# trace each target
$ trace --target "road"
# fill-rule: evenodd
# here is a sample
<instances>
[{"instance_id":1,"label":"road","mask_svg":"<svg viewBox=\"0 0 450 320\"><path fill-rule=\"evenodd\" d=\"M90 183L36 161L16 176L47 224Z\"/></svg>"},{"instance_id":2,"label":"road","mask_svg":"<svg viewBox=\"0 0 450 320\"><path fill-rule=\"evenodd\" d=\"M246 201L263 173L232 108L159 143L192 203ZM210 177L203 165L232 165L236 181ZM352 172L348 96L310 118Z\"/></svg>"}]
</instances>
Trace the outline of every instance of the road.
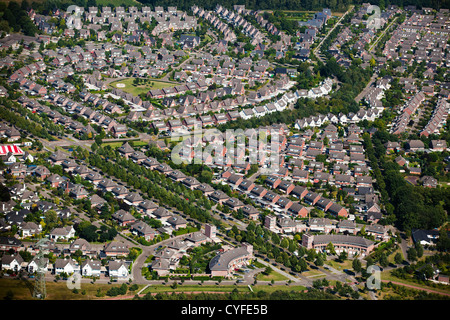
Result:
<instances>
[{"instance_id":1,"label":"road","mask_svg":"<svg viewBox=\"0 0 450 320\"><path fill-rule=\"evenodd\" d=\"M372 75L372 76L365 88L356 96L354 100L358 103L359 101L363 99L363 98L370 90L372 86L372 85L376 80L378 76L378 75L375 71Z\"/></svg>"},{"instance_id":2,"label":"road","mask_svg":"<svg viewBox=\"0 0 450 320\"><path fill-rule=\"evenodd\" d=\"M317 52L319 50L323 43L329 36L334 30L335 28L341 24L341 22L346 15L353 10L354 5L351 5L347 11L342 15L338 21L333 27L321 41L313 51L313 54L323 63L325 63L323 59Z\"/></svg>"},{"instance_id":3,"label":"road","mask_svg":"<svg viewBox=\"0 0 450 320\"><path fill-rule=\"evenodd\" d=\"M385 29L382 33L372 45L369 49L369 53L373 52L374 49L378 42L383 38L386 33L390 28L394 22L399 18L397 17L395 17L391 22Z\"/></svg>"}]
</instances>

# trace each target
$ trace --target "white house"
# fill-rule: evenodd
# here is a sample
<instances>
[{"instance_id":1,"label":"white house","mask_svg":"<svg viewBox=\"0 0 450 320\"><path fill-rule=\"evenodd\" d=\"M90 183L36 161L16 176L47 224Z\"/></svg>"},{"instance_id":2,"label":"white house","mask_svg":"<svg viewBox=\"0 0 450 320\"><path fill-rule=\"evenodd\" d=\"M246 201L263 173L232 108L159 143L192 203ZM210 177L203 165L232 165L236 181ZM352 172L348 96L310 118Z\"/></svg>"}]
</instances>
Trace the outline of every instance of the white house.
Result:
<instances>
[{"instance_id":1,"label":"white house","mask_svg":"<svg viewBox=\"0 0 450 320\"><path fill-rule=\"evenodd\" d=\"M73 259L56 259L54 266L54 273L58 275L64 272L65 273L69 275L74 273L75 271L79 271L79 267Z\"/></svg>"},{"instance_id":2,"label":"white house","mask_svg":"<svg viewBox=\"0 0 450 320\"><path fill-rule=\"evenodd\" d=\"M16 272L20 270L24 261L22 257L18 254L14 255L4 255L1 260L1 265L3 270L12 270Z\"/></svg>"},{"instance_id":3,"label":"white house","mask_svg":"<svg viewBox=\"0 0 450 320\"><path fill-rule=\"evenodd\" d=\"M116 261L109 261L108 268L108 272L110 277L112 277L122 279L128 278L129 274L128 267L126 266L124 261L114 260Z\"/></svg>"},{"instance_id":4,"label":"white house","mask_svg":"<svg viewBox=\"0 0 450 320\"><path fill-rule=\"evenodd\" d=\"M81 268L81 272L82 276L91 276L100 277L101 271L101 262L98 260L94 260L86 259L82 264Z\"/></svg>"},{"instance_id":5,"label":"white house","mask_svg":"<svg viewBox=\"0 0 450 320\"><path fill-rule=\"evenodd\" d=\"M29 273L33 273L38 270L39 266L38 265L38 260L39 259L35 258L28 264L27 268ZM42 262L42 268L45 268L45 270L48 270L49 263L49 259L47 258L42 258L41 264Z\"/></svg>"},{"instance_id":6,"label":"white house","mask_svg":"<svg viewBox=\"0 0 450 320\"><path fill-rule=\"evenodd\" d=\"M29 237L34 236L32 235L39 234L42 230L42 226L33 222L26 222L21 226L22 232L22 238Z\"/></svg>"},{"instance_id":7,"label":"white house","mask_svg":"<svg viewBox=\"0 0 450 320\"><path fill-rule=\"evenodd\" d=\"M75 229L71 226L67 226L62 228L57 228L53 229L49 235L49 239L52 240L57 241L60 239L67 240L74 237L75 235Z\"/></svg>"}]
</instances>

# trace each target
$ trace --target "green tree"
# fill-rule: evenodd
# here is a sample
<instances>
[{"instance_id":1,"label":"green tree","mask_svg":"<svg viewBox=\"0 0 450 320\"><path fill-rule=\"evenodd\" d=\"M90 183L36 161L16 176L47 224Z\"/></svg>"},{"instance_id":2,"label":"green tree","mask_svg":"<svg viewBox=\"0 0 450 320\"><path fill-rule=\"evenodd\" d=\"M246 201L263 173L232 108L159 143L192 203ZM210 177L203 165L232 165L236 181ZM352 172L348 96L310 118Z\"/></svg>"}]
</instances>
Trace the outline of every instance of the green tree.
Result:
<instances>
[{"instance_id":1,"label":"green tree","mask_svg":"<svg viewBox=\"0 0 450 320\"><path fill-rule=\"evenodd\" d=\"M318 255L314 263L316 266L320 266L319 267L324 265L324 262L321 256L319 255Z\"/></svg>"},{"instance_id":2,"label":"green tree","mask_svg":"<svg viewBox=\"0 0 450 320\"><path fill-rule=\"evenodd\" d=\"M348 255L346 251L344 249L339 255L338 259L340 262L344 262L347 258Z\"/></svg>"},{"instance_id":3,"label":"green tree","mask_svg":"<svg viewBox=\"0 0 450 320\"><path fill-rule=\"evenodd\" d=\"M412 261L416 261L418 257L417 254L417 252L415 248L409 248L407 252L407 256L408 260Z\"/></svg>"},{"instance_id":4,"label":"green tree","mask_svg":"<svg viewBox=\"0 0 450 320\"><path fill-rule=\"evenodd\" d=\"M417 258L419 258L419 259L423 256L424 250L422 245L418 242L415 244L415 248L417 253Z\"/></svg>"},{"instance_id":5,"label":"green tree","mask_svg":"<svg viewBox=\"0 0 450 320\"><path fill-rule=\"evenodd\" d=\"M357 273L361 272L362 268L362 264L360 260L358 258L354 258L354 260L352 262L352 267L355 272L356 273Z\"/></svg>"},{"instance_id":6,"label":"green tree","mask_svg":"<svg viewBox=\"0 0 450 320\"><path fill-rule=\"evenodd\" d=\"M394 262L397 264L401 264L403 261L403 257L401 253L399 252L397 252L394 257Z\"/></svg>"}]
</instances>

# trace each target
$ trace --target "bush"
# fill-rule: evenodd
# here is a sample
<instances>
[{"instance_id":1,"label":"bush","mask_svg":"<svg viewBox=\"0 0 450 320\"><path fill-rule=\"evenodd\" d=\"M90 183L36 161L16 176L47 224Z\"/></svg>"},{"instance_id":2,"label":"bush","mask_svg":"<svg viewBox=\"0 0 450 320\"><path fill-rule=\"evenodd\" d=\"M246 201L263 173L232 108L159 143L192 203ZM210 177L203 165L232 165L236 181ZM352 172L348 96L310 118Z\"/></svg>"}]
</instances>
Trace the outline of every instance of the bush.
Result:
<instances>
[{"instance_id":1,"label":"bush","mask_svg":"<svg viewBox=\"0 0 450 320\"><path fill-rule=\"evenodd\" d=\"M129 289L131 291L136 291L138 289L138 285L136 284L134 284L130 286Z\"/></svg>"}]
</instances>

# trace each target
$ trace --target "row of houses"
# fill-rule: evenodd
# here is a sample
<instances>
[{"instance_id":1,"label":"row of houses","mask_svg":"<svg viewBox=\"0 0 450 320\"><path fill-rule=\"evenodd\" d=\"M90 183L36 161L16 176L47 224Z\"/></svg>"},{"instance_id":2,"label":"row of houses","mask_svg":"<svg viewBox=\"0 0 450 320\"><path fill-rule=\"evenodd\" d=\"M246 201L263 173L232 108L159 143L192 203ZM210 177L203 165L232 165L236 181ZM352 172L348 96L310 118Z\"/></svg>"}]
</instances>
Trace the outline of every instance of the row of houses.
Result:
<instances>
[{"instance_id":1,"label":"row of houses","mask_svg":"<svg viewBox=\"0 0 450 320\"><path fill-rule=\"evenodd\" d=\"M39 249L34 245L25 246L18 240L13 241L16 245L16 253L11 255L5 253L1 259L1 269L6 271L10 270L15 273L25 271L32 274L40 270L56 275L60 275L65 274L69 276L76 273L86 277L98 277L105 276L117 279L128 279L129 275L130 262L123 259L128 255L129 251L128 245L123 243L114 241L105 245L100 252L92 248L92 245L82 238L74 240L67 248L62 248L51 241L47 245L47 250L57 255L67 255L63 258L56 258L55 263L50 263L48 258L40 258L36 256ZM66 256L81 250L82 255L88 257L80 263L73 259ZM18 251L28 251L35 257L29 262L24 261L22 257ZM97 256L110 257L104 264Z\"/></svg>"},{"instance_id":2,"label":"row of houses","mask_svg":"<svg viewBox=\"0 0 450 320\"><path fill-rule=\"evenodd\" d=\"M332 234L338 234L355 236L362 231L368 236L372 236L377 241L387 241L390 237L387 227L375 223L366 225L358 224L351 220L346 219L346 220L335 221L327 218L311 218L307 220L296 220L284 215L279 215L278 217L271 215L267 215L264 222L265 227L276 233L281 233L285 234L301 232L307 234L315 233L331 235Z\"/></svg>"},{"instance_id":3,"label":"row of houses","mask_svg":"<svg viewBox=\"0 0 450 320\"><path fill-rule=\"evenodd\" d=\"M420 133L420 136L427 136L427 137L431 134L438 134L440 130L445 124L447 120L450 109L450 104L444 99L439 99L435 108L434 109L430 119L423 129Z\"/></svg>"},{"instance_id":4,"label":"row of houses","mask_svg":"<svg viewBox=\"0 0 450 320\"><path fill-rule=\"evenodd\" d=\"M320 114L316 116L312 116L302 119L298 119L295 123L294 127L299 130L303 130L309 128L319 127L328 122L335 124L355 124L359 122L364 120L373 121L381 115L381 110L373 108L367 110L362 108L356 113L351 112L347 114L340 113L337 115L330 113L326 115Z\"/></svg>"},{"instance_id":5,"label":"row of houses","mask_svg":"<svg viewBox=\"0 0 450 320\"><path fill-rule=\"evenodd\" d=\"M423 92L419 92L408 100L403 107L400 114L394 120L392 126L390 130L392 134L400 134L406 131L406 129L410 121L411 116L416 112L419 107L425 100L425 95Z\"/></svg>"},{"instance_id":6,"label":"row of houses","mask_svg":"<svg viewBox=\"0 0 450 320\"><path fill-rule=\"evenodd\" d=\"M236 28L242 28L242 32L246 35L252 38L252 44L255 45L261 43L265 41L265 37L263 33L262 33L250 23L244 19L241 15L233 10L229 10L225 8L218 4L215 9L215 12L221 17L229 23L230 23Z\"/></svg>"},{"instance_id":7,"label":"row of houses","mask_svg":"<svg viewBox=\"0 0 450 320\"><path fill-rule=\"evenodd\" d=\"M198 6L194 5L191 9L195 16L197 16L202 18L206 20L210 23L219 31L223 34L224 38L224 40L230 42L234 42L237 38L236 34L234 32L227 24L222 21L215 15L213 11L208 11L198 7Z\"/></svg>"}]
</instances>

